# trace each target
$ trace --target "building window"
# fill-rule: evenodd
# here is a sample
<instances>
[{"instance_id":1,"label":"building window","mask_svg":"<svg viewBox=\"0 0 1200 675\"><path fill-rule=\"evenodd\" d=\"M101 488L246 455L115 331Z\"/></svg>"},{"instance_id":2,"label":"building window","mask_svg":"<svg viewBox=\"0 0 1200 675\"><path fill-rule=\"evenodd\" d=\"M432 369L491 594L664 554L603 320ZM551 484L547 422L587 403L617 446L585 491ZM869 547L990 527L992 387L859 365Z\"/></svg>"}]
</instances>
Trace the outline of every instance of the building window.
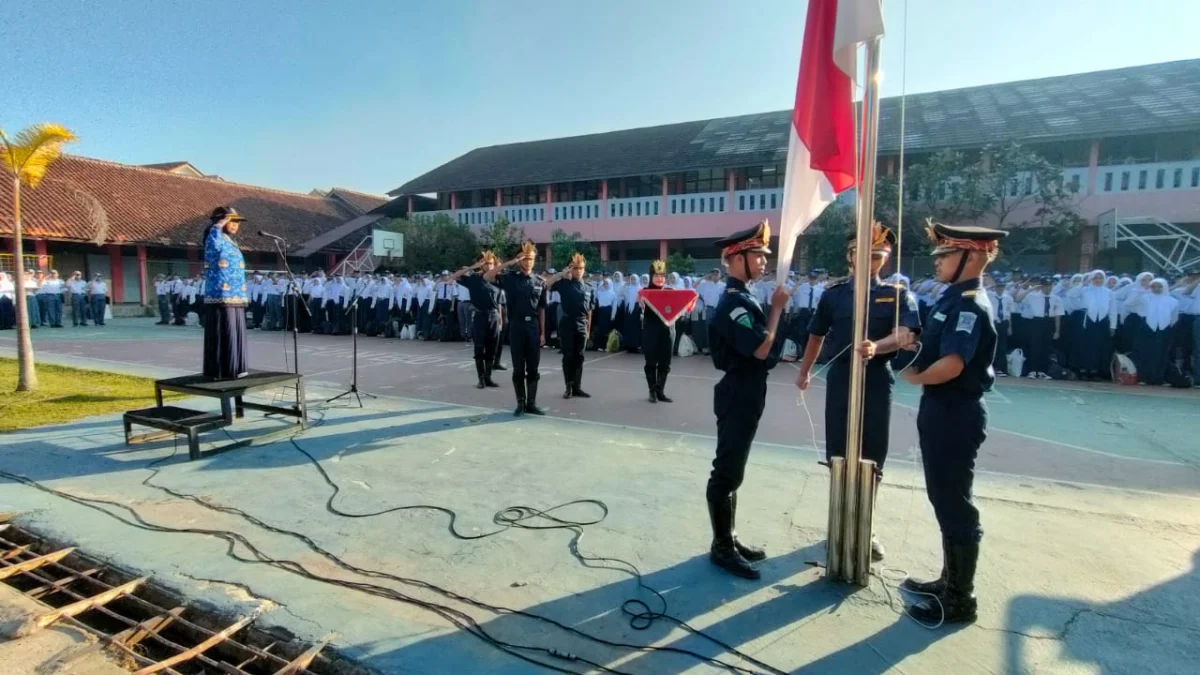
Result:
<instances>
[{"instance_id":1,"label":"building window","mask_svg":"<svg viewBox=\"0 0 1200 675\"><path fill-rule=\"evenodd\" d=\"M775 210L777 203L777 199L778 195L775 193L770 193L770 208Z\"/></svg>"},{"instance_id":2,"label":"building window","mask_svg":"<svg viewBox=\"0 0 1200 675\"><path fill-rule=\"evenodd\" d=\"M1033 175L1028 175L1025 180L1025 184L1024 195L1031 195L1033 191Z\"/></svg>"},{"instance_id":3,"label":"building window","mask_svg":"<svg viewBox=\"0 0 1200 675\"><path fill-rule=\"evenodd\" d=\"M1138 190L1145 190L1147 185L1147 177L1148 172L1146 170L1142 170L1139 172L1138 185Z\"/></svg>"},{"instance_id":4,"label":"building window","mask_svg":"<svg viewBox=\"0 0 1200 675\"><path fill-rule=\"evenodd\" d=\"M1200 186L1200 167L1192 168L1191 179L1191 187L1196 187Z\"/></svg>"},{"instance_id":5,"label":"building window","mask_svg":"<svg viewBox=\"0 0 1200 675\"><path fill-rule=\"evenodd\" d=\"M1113 184L1113 172L1105 172L1104 191L1107 192L1111 192Z\"/></svg>"},{"instance_id":6,"label":"building window","mask_svg":"<svg viewBox=\"0 0 1200 675\"><path fill-rule=\"evenodd\" d=\"M739 195L739 202L738 211L746 211L745 200L745 195Z\"/></svg>"},{"instance_id":7,"label":"building window","mask_svg":"<svg viewBox=\"0 0 1200 675\"><path fill-rule=\"evenodd\" d=\"M437 210L449 210L451 207L451 193L437 193Z\"/></svg>"},{"instance_id":8,"label":"building window","mask_svg":"<svg viewBox=\"0 0 1200 675\"><path fill-rule=\"evenodd\" d=\"M1079 174L1075 174L1071 176L1070 185L1070 189L1074 192L1079 192L1080 188L1081 179Z\"/></svg>"},{"instance_id":9,"label":"building window","mask_svg":"<svg viewBox=\"0 0 1200 675\"><path fill-rule=\"evenodd\" d=\"M1156 189L1163 189L1165 182L1165 169L1158 169L1156 173L1155 185Z\"/></svg>"},{"instance_id":10,"label":"building window","mask_svg":"<svg viewBox=\"0 0 1200 675\"><path fill-rule=\"evenodd\" d=\"M1124 171L1121 175L1121 191L1127 191L1129 188L1131 175L1129 171Z\"/></svg>"},{"instance_id":11,"label":"building window","mask_svg":"<svg viewBox=\"0 0 1200 675\"><path fill-rule=\"evenodd\" d=\"M722 191L726 186L724 169L705 169L696 171L690 171L668 176L668 186L670 194L693 194Z\"/></svg>"},{"instance_id":12,"label":"building window","mask_svg":"<svg viewBox=\"0 0 1200 675\"><path fill-rule=\"evenodd\" d=\"M671 200L671 213L676 215L677 211L677 204L675 200Z\"/></svg>"},{"instance_id":13,"label":"building window","mask_svg":"<svg viewBox=\"0 0 1200 675\"><path fill-rule=\"evenodd\" d=\"M659 203L657 200L653 202L653 215L657 216L658 214L659 216Z\"/></svg>"},{"instance_id":14,"label":"building window","mask_svg":"<svg viewBox=\"0 0 1200 675\"><path fill-rule=\"evenodd\" d=\"M1174 170L1173 179L1173 187L1178 188L1182 187L1183 177L1183 170L1178 168Z\"/></svg>"},{"instance_id":15,"label":"building window","mask_svg":"<svg viewBox=\"0 0 1200 675\"><path fill-rule=\"evenodd\" d=\"M766 210L766 194L759 194L759 210Z\"/></svg>"},{"instance_id":16,"label":"building window","mask_svg":"<svg viewBox=\"0 0 1200 675\"><path fill-rule=\"evenodd\" d=\"M734 170L734 183L737 190L776 188L783 186L785 175L785 164L779 163L772 165L745 167Z\"/></svg>"},{"instance_id":17,"label":"building window","mask_svg":"<svg viewBox=\"0 0 1200 675\"><path fill-rule=\"evenodd\" d=\"M662 194L662 177L655 175L644 175L610 179L607 181L609 198L634 198L658 196Z\"/></svg>"},{"instance_id":18,"label":"building window","mask_svg":"<svg viewBox=\"0 0 1200 675\"><path fill-rule=\"evenodd\" d=\"M725 212L725 197L723 196L719 198L719 207L721 212Z\"/></svg>"}]
</instances>

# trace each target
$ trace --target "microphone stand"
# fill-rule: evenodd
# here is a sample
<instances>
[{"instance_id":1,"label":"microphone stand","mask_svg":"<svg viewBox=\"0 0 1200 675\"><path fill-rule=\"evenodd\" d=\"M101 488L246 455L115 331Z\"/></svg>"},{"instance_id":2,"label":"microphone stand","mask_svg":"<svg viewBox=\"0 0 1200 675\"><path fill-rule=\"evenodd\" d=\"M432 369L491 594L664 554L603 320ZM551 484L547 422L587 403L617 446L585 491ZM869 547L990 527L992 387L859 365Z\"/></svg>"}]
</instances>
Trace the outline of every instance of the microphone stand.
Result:
<instances>
[{"instance_id":1,"label":"microphone stand","mask_svg":"<svg viewBox=\"0 0 1200 675\"><path fill-rule=\"evenodd\" d=\"M294 275L287 260L285 249L281 246L282 238L270 237L284 265L288 280L288 293L295 293L293 304L303 305L311 320L311 312L306 303L302 303L302 295L296 286ZM298 311L285 311L285 322L290 319L293 345L294 371L296 375L300 375L299 364L298 339ZM288 295L284 295L285 307ZM286 364L286 349L285 351L285 366Z\"/></svg>"},{"instance_id":2,"label":"microphone stand","mask_svg":"<svg viewBox=\"0 0 1200 675\"><path fill-rule=\"evenodd\" d=\"M358 370L357 363L358 312L359 302L362 297L356 289L356 295L350 306L351 314L352 354L352 377L349 389L325 401L329 403L347 396L353 395L357 401L359 409L363 407L361 395L373 399L378 399L376 395L360 390L357 383Z\"/></svg>"}]
</instances>

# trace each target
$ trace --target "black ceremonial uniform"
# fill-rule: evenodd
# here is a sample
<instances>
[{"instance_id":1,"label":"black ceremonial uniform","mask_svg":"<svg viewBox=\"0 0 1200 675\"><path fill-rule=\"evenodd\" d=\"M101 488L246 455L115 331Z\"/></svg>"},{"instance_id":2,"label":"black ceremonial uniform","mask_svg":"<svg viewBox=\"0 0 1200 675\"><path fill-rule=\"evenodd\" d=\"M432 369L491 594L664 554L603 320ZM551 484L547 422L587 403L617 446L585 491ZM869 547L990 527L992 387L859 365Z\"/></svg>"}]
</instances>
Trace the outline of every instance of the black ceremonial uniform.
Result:
<instances>
[{"instance_id":1,"label":"black ceremonial uniform","mask_svg":"<svg viewBox=\"0 0 1200 675\"><path fill-rule=\"evenodd\" d=\"M933 256L945 256L945 264L958 265L941 297L931 308L921 338L921 348L913 367L922 373L946 356L958 355L964 366L957 376L940 384L924 384L917 419L927 493L943 536L944 564L941 579L924 583L906 580L905 587L938 596L910 608L910 614L919 621L974 622L977 604L973 591L982 531L978 510L973 502L972 493L976 457L986 435L988 415L983 396L994 384L993 362L997 343L994 310L979 278L960 280L970 251L993 258L1004 231L973 227L951 227L935 223L928 232L935 245Z\"/></svg>"},{"instance_id":2,"label":"black ceremonial uniform","mask_svg":"<svg viewBox=\"0 0 1200 675\"><path fill-rule=\"evenodd\" d=\"M500 286L506 296L509 322L509 338L513 368L512 377L518 405L515 414L519 415L525 412L544 414L536 405L541 347L541 319L544 315L546 303L546 294L543 282L538 276L510 269L499 276Z\"/></svg>"},{"instance_id":3,"label":"black ceremonial uniform","mask_svg":"<svg viewBox=\"0 0 1200 675\"><path fill-rule=\"evenodd\" d=\"M766 558L765 551L740 543L735 534L737 491L742 483L749 452L765 407L768 373L777 363L777 352L773 350L766 359L758 359L754 354L768 338L768 319L762 307L747 289L746 283L730 275L709 327L711 355L714 366L724 374L714 389L714 410L717 420L717 440L716 455L706 490L706 496L713 536L709 557L715 564L738 576L756 580L761 575L748 563ZM716 242L729 266L740 265L748 273L747 254L769 253L770 228L764 220L758 226Z\"/></svg>"},{"instance_id":4,"label":"black ceremonial uniform","mask_svg":"<svg viewBox=\"0 0 1200 675\"><path fill-rule=\"evenodd\" d=\"M586 398L590 397L581 387L584 358L591 313L596 309L595 293L590 285L580 280L560 279L547 291L559 293L560 302L559 306L561 314L558 326L558 336L563 356L563 371L566 389L564 398L575 396Z\"/></svg>"},{"instance_id":5,"label":"black ceremonial uniform","mask_svg":"<svg viewBox=\"0 0 1200 675\"><path fill-rule=\"evenodd\" d=\"M857 351L849 347L853 337L854 309L854 283L852 278L831 286L824 291L807 329L808 334L826 337L825 349L836 356L828 367L825 412L826 458L845 456L851 358L857 357ZM892 354L880 354L868 361L866 370L862 438L862 458L875 461L881 473L888 451L892 393L895 377L890 364ZM918 332L920 325L917 304L904 286L882 283L876 278L871 281L866 340L877 341L887 337L895 326L899 307L899 325Z\"/></svg>"},{"instance_id":6,"label":"black ceremonial uniform","mask_svg":"<svg viewBox=\"0 0 1200 675\"><path fill-rule=\"evenodd\" d=\"M470 301L474 309L471 334L474 351L474 357L480 388L497 386L491 378L493 364L497 357L497 348L500 336L500 307L501 289L496 284L487 282L481 274L470 274L460 279L459 284L467 288L470 296Z\"/></svg>"}]
</instances>

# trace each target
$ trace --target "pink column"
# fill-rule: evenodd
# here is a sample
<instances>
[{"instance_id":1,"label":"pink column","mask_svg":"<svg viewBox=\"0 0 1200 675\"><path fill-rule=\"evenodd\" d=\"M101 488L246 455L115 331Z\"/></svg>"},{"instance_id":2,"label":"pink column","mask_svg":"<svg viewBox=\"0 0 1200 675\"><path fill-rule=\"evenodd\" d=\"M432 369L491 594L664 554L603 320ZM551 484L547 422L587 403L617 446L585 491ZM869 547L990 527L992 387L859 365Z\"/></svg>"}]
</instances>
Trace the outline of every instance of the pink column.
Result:
<instances>
[{"instance_id":1,"label":"pink column","mask_svg":"<svg viewBox=\"0 0 1200 675\"><path fill-rule=\"evenodd\" d=\"M189 276L195 276L201 272L200 255L200 250L196 248L189 248L187 251L187 258L189 262L188 268L189 270Z\"/></svg>"},{"instance_id":2,"label":"pink column","mask_svg":"<svg viewBox=\"0 0 1200 675\"><path fill-rule=\"evenodd\" d=\"M111 283L110 292L113 304L124 302L123 265L122 267L121 248L118 244L110 244L108 248L110 259L110 269Z\"/></svg>"},{"instance_id":3,"label":"pink column","mask_svg":"<svg viewBox=\"0 0 1200 675\"><path fill-rule=\"evenodd\" d=\"M735 212L735 191L736 183L734 170L727 170L728 202L728 212Z\"/></svg>"},{"instance_id":4,"label":"pink column","mask_svg":"<svg viewBox=\"0 0 1200 675\"><path fill-rule=\"evenodd\" d=\"M331 272L337 265L337 256L333 253L327 253L326 264L327 262L327 272Z\"/></svg>"},{"instance_id":5,"label":"pink column","mask_svg":"<svg viewBox=\"0 0 1200 675\"><path fill-rule=\"evenodd\" d=\"M35 253L37 257L37 269L44 272L49 272L49 260L47 242L42 239L37 239L35 242Z\"/></svg>"},{"instance_id":6,"label":"pink column","mask_svg":"<svg viewBox=\"0 0 1200 675\"><path fill-rule=\"evenodd\" d=\"M456 193L452 192L450 201L451 211L451 219L457 222L456 214L457 206L457 202Z\"/></svg>"},{"instance_id":7,"label":"pink column","mask_svg":"<svg viewBox=\"0 0 1200 675\"><path fill-rule=\"evenodd\" d=\"M606 219L609 217L608 210L608 195L607 180L601 180L601 219Z\"/></svg>"},{"instance_id":8,"label":"pink column","mask_svg":"<svg viewBox=\"0 0 1200 675\"><path fill-rule=\"evenodd\" d=\"M546 187L546 221L550 222L554 221L553 206L553 186L549 184Z\"/></svg>"},{"instance_id":9,"label":"pink column","mask_svg":"<svg viewBox=\"0 0 1200 675\"><path fill-rule=\"evenodd\" d=\"M663 239L659 241L659 259L666 261L669 255L669 251L668 240Z\"/></svg>"},{"instance_id":10,"label":"pink column","mask_svg":"<svg viewBox=\"0 0 1200 675\"><path fill-rule=\"evenodd\" d=\"M1100 148L1100 140L1092 140L1090 150L1086 189L1085 194L1090 196L1094 194L1095 186L1098 173L1098 164Z\"/></svg>"},{"instance_id":11,"label":"pink column","mask_svg":"<svg viewBox=\"0 0 1200 675\"><path fill-rule=\"evenodd\" d=\"M660 210L663 215L668 215L668 184L666 176L664 176L662 182L662 192Z\"/></svg>"},{"instance_id":12,"label":"pink column","mask_svg":"<svg viewBox=\"0 0 1200 675\"><path fill-rule=\"evenodd\" d=\"M600 242L599 247L599 251L601 263L607 264L609 260L609 246L608 242Z\"/></svg>"},{"instance_id":13,"label":"pink column","mask_svg":"<svg viewBox=\"0 0 1200 675\"><path fill-rule=\"evenodd\" d=\"M551 268L553 264L551 252L551 244L546 244L544 249L545 267L547 269Z\"/></svg>"},{"instance_id":14,"label":"pink column","mask_svg":"<svg viewBox=\"0 0 1200 675\"><path fill-rule=\"evenodd\" d=\"M414 199L411 195L407 199L407 214L410 219L413 213L414 205Z\"/></svg>"},{"instance_id":15,"label":"pink column","mask_svg":"<svg viewBox=\"0 0 1200 675\"><path fill-rule=\"evenodd\" d=\"M144 305L148 305L147 284L148 273L147 266L147 252L145 246L138 246L136 249L137 253L138 267L140 304Z\"/></svg>"}]
</instances>

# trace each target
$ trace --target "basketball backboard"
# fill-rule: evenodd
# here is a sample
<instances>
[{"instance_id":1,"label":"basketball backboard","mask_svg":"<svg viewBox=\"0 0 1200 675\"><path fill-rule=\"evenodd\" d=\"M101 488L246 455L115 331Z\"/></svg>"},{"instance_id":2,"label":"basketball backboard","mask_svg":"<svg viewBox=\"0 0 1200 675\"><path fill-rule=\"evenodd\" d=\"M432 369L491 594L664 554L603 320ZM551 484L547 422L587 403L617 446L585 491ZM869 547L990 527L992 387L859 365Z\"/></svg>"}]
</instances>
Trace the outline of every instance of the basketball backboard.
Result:
<instances>
[{"instance_id":1,"label":"basketball backboard","mask_svg":"<svg viewBox=\"0 0 1200 675\"><path fill-rule=\"evenodd\" d=\"M1117 248L1118 244L1118 219L1116 209L1112 209L1097 216L1097 223L1098 229L1097 244L1099 250L1109 250Z\"/></svg>"},{"instance_id":2,"label":"basketball backboard","mask_svg":"<svg viewBox=\"0 0 1200 675\"><path fill-rule=\"evenodd\" d=\"M376 229L372 231L372 254L377 257L398 258L403 257L403 235L397 232L386 230Z\"/></svg>"}]
</instances>

